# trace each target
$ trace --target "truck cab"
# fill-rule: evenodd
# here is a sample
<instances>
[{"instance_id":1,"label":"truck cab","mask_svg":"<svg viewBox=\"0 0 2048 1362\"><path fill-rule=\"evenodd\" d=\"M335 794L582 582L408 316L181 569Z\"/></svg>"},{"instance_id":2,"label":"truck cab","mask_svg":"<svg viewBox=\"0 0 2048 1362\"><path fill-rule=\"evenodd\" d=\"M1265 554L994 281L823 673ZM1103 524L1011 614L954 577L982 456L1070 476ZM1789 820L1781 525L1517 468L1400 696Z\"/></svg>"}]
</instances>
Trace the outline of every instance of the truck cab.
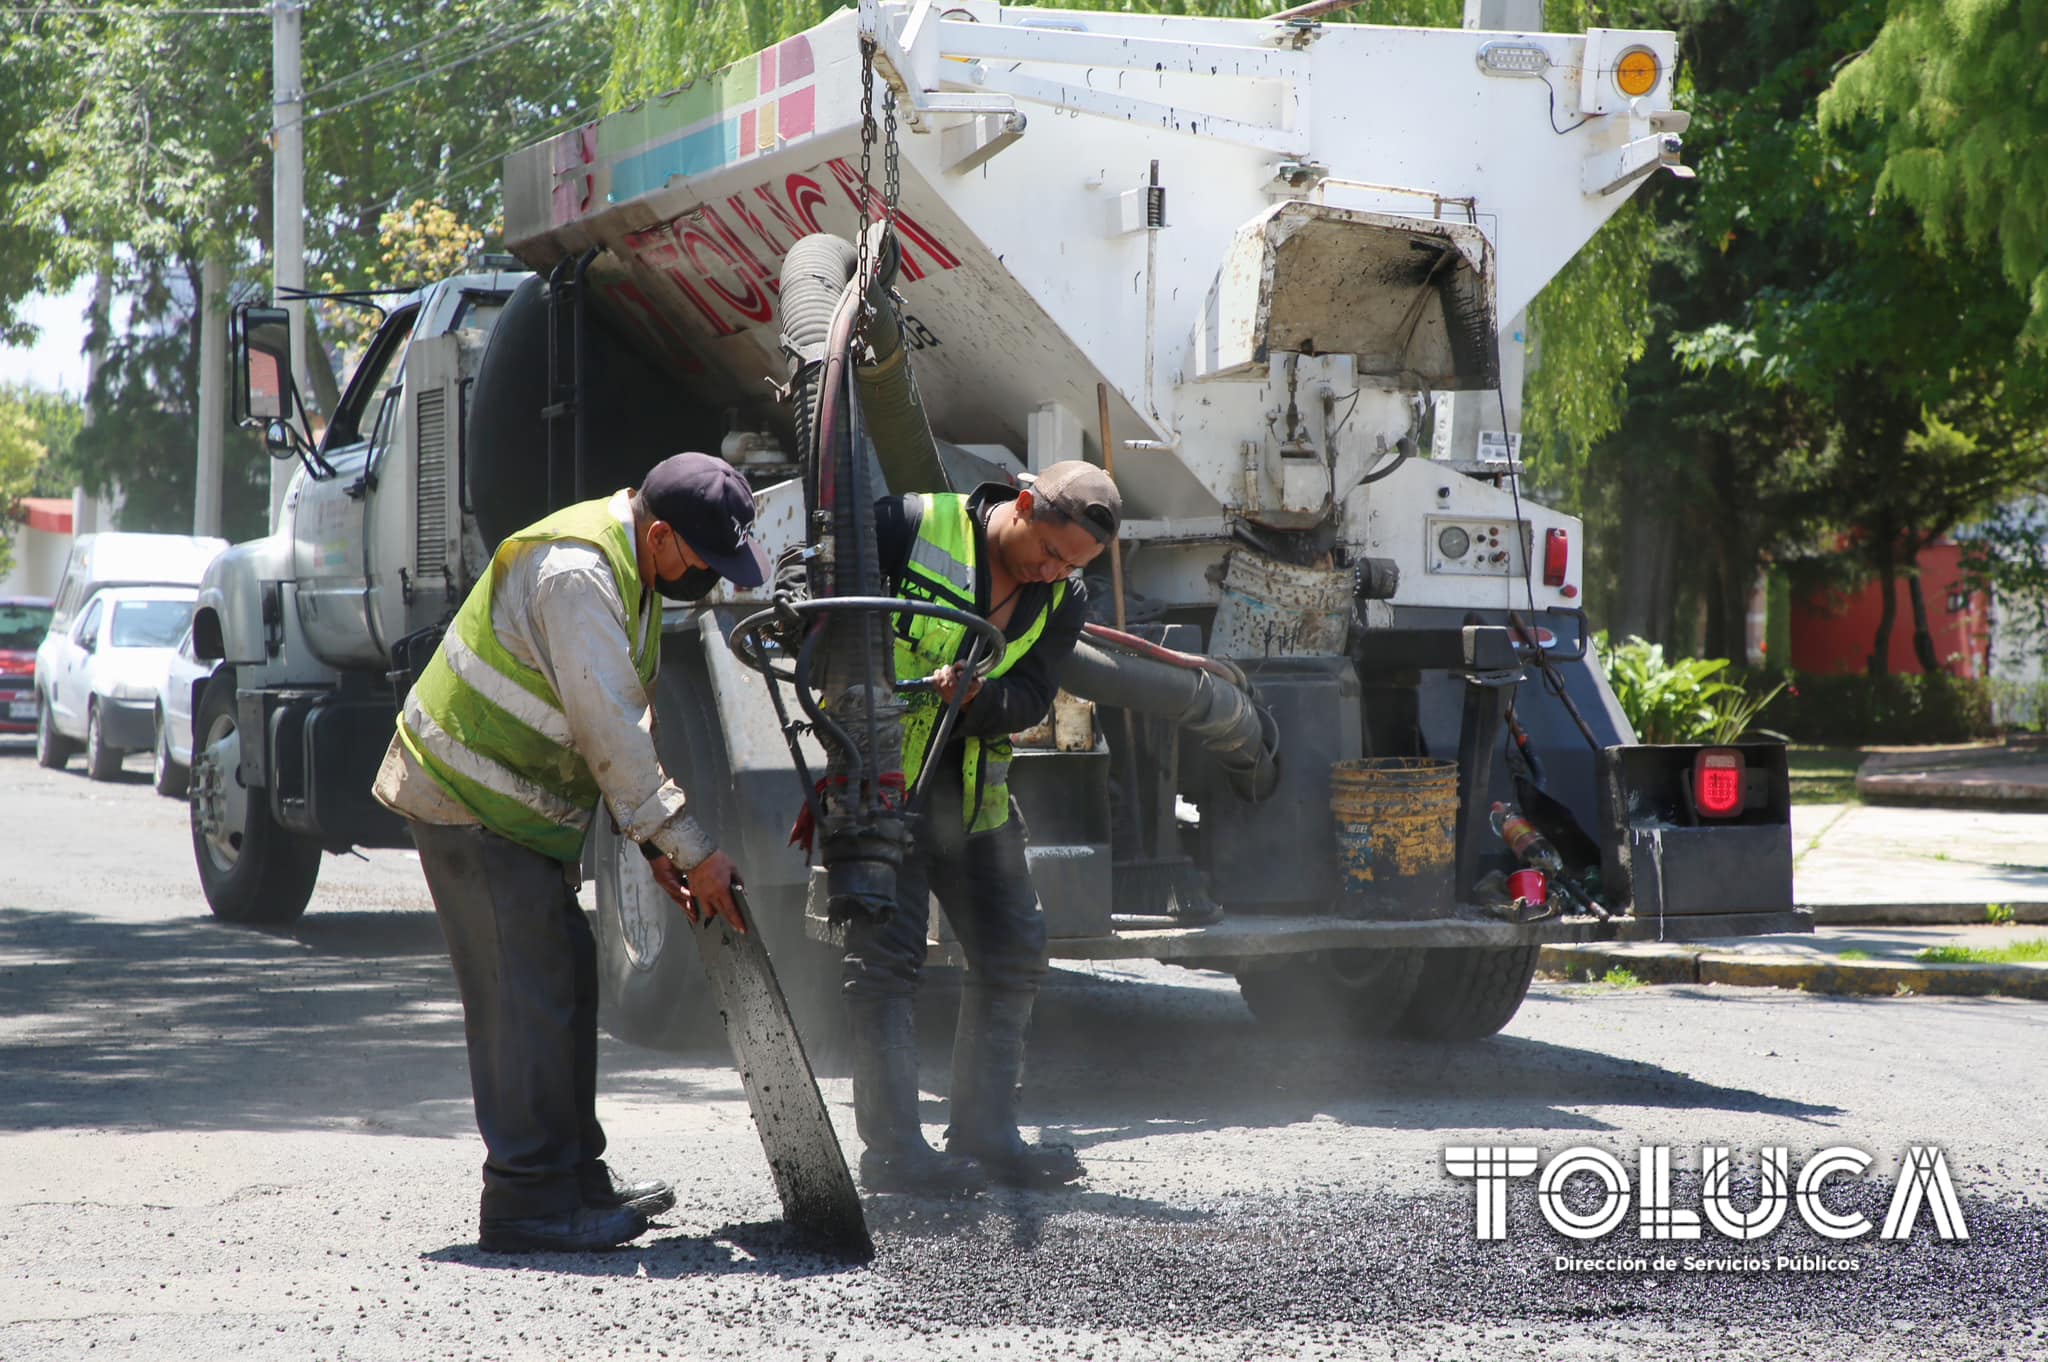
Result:
<instances>
[{"instance_id":1,"label":"truck cab","mask_svg":"<svg viewBox=\"0 0 2048 1362\"><path fill-rule=\"evenodd\" d=\"M316 878L320 853L403 841L398 821L375 804L368 790L398 702L390 678L407 638L436 629L449 618L481 568L482 545L463 509L464 406L493 327L523 272L489 271L451 277L406 296L386 312L356 366L330 422L316 435L306 425L289 380L288 315L279 309L244 308L238 322L242 418L264 426L274 454L300 460L272 535L231 548L210 567L201 583L193 621L193 651L198 661L218 664L193 694L192 835L202 884L215 914L235 921L286 923L302 913Z\"/></svg>"}]
</instances>

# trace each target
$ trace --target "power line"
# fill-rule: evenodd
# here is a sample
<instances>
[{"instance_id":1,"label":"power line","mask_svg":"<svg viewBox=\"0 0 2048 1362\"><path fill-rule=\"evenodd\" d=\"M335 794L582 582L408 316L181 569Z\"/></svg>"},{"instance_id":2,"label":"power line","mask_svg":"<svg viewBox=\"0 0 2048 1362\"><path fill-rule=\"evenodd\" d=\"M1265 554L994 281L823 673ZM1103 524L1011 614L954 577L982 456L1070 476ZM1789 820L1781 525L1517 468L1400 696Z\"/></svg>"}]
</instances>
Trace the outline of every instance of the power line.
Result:
<instances>
[{"instance_id":1,"label":"power line","mask_svg":"<svg viewBox=\"0 0 2048 1362\"><path fill-rule=\"evenodd\" d=\"M305 113L294 123L282 124L272 130L273 134L299 124L311 122L349 109L417 84L432 77L469 64L503 49L528 40L575 17L572 13L566 13L539 21L500 40L465 55L423 70L404 79L332 106Z\"/></svg>"},{"instance_id":2,"label":"power line","mask_svg":"<svg viewBox=\"0 0 2048 1362\"><path fill-rule=\"evenodd\" d=\"M503 157L505 151L493 150L427 176L405 187L358 204L342 212L341 216L352 218L379 206L403 201L437 184L454 182L473 171ZM592 108L578 110L555 121L537 134L520 133L527 145L537 144L571 128L587 124L600 115ZM605 60L601 59L572 74L554 91L558 95L603 65ZM485 143L481 143L468 149L473 154Z\"/></svg>"},{"instance_id":3,"label":"power line","mask_svg":"<svg viewBox=\"0 0 2048 1362\"><path fill-rule=\"evenodd\" d=\"M270 7L166 8L117 8L102 6L72 6L17 3L5 5L6 9L16 13L80 16L101 16L123 18L145 18L185 16L239 16L268 18L272 12Z\"/></svg>"},{"instance_id":4,"label":"power line","mask_svg":"<svg viewBox=\"0 0 2048 1362\"><path fill-rule=\"evenodd\" d=\"M488 11L478 10L441 33L419 41L355 70L308 87L304 92L307 97L324 92L410 58L436 43L445 42L489 17Z\"/></svg>"}]
</instances>

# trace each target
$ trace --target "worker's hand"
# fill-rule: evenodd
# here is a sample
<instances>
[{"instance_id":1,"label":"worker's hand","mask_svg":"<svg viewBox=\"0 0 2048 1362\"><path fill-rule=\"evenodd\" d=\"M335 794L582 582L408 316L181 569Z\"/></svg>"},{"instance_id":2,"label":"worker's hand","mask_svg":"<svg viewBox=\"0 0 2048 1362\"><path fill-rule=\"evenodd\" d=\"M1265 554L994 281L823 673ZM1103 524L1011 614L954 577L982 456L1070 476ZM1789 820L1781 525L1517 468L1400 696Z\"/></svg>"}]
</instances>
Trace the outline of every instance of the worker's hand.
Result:
<instances>
[{"instance_id":1,"label":"worker's hand","mask_svg":"<svg viewBox=\"0 0 2048 1362\"><path fill-rule=\"evenodd\" d=\"M684 881L681 873L669 856L656 854L649 857L648 862L653 877L658 885L684 912L693 925L698 922L698 911L694 898Z\"/></svg>"},{"instance_id":2,"label":"worker's hand","mask_svg":"<svg viewBox=\"0 0 2048 1362\"><path fill-rule=\"evenodd\" d=\"M978 676L970 679L968 669L956 662L941 668L932 674L928 679L934 690L944 702L951 702L957 690L965 680L966 689L961 701L963 706L973 700L981 688L983 682Z\"/></svg>"},{"instance_id":3,"label":"worker's hand","mask_svg":"<svg viewBox=\"0 0 2048 1362\"><path fill-rule=\"evenodd\" d=\"M741 883L735 863L723 851L714 851L711 855L690 870L687 875L687 891L700 912L706 915L715 914L737 933L746 934L744 921L734 897L734 891ZM692 912L693 924L702 920L697 913Z\"/></svg>"}]
</instances>

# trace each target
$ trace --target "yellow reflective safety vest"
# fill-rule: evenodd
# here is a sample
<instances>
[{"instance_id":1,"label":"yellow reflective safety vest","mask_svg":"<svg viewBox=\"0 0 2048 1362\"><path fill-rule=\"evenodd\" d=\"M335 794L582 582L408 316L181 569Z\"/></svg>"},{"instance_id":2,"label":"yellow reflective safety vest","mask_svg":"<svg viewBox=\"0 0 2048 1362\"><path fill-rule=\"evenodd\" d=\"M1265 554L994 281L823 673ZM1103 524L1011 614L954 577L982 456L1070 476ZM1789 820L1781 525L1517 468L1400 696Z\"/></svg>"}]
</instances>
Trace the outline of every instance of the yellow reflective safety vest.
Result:
<instances>
[{"instance_id":1,"label":"yellow reflective safety vest","mask_svg":"<svg viewBox=\"0 0 2048 1362\"><path fill-rule=\"evenodd\" d=\"M661 601L656 594L644 621L640 613L650 596L641 582L633 536L611 509L609 498L572 505L507 538L498 548L487 571L468 596L410 694L399 720L400 741L431 777L494 833L559 861L576 861L602 791L576 748L559 698L543 673L518 661L502 646L493 629L493 606L500 573L516 546L577 541L599 549L609 565L624 603L636 674L651 693L659 659Z\"/></svg>"},{"instance_id":2,"label":"yellow reflective safety vest","mask_svg":"<svg viewBox=\"0 0 2048 1362\"><path fill-rule=\"evenodd\" d=\"M962 494L922 494L918 533L898 584L904 597L976 613L976 576L982 548L981 536ZM963 783L965 824L971 834L1001 827L1009 817L1007 778L1013 750L1007 738L971 739L964 740ZM896 680L918 680L957 660L971 632L964 625L927 616L899 614L894 618ZM904 720L902 762L907 784L915 788L946 703L931 691L908 696L909 709ZM1021 631L1013 618L1006 649L988 677L1000 677L1029 651L1067 595L1068 583L1056 582L1047 605Z\"/></svg>"}]
</instances>

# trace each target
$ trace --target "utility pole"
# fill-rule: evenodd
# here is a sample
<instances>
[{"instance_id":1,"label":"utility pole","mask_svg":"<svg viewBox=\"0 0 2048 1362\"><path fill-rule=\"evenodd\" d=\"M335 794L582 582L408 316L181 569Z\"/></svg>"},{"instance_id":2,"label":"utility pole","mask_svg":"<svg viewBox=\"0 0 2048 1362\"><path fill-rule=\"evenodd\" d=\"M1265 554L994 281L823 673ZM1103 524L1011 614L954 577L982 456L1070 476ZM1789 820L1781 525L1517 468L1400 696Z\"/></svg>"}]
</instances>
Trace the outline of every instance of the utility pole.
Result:
<instances>
[{"instance_id":1,"label":"utility pole","mask_svg":"<svg viewBox=\"0 0 2048 1362\"><path fill-rule=\"evenodd\" d=\"M273 0L273 140L274 295L282 301L287 289L304 289L304 112L301 61L302 22L305 0ZM300 394L311 397L305 304L301 301L282 302L291 316L291 377ZM273 532L278 527L287 484L297 464L294 460L273 460L271 471L269 526Z\"/></svg>"},{"instance_id":2,"label":"utility pole","mask_svg":"<svg viewBox=\"0 0 2048 1362\"><path fill-rule=\"evenodd\" d=\"M222 305L226 291L226 266L210 256L203 264L198 299L200 314L200 356L197 460L192 534L199 536L219 536L222 528L223 476L225 438L226 318Z\"/></svg>"}]
</instances>

